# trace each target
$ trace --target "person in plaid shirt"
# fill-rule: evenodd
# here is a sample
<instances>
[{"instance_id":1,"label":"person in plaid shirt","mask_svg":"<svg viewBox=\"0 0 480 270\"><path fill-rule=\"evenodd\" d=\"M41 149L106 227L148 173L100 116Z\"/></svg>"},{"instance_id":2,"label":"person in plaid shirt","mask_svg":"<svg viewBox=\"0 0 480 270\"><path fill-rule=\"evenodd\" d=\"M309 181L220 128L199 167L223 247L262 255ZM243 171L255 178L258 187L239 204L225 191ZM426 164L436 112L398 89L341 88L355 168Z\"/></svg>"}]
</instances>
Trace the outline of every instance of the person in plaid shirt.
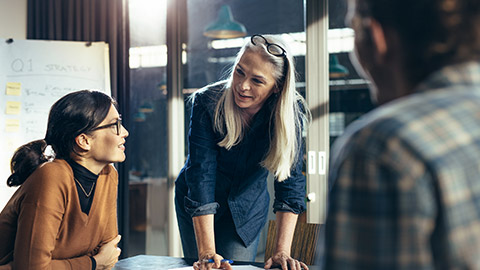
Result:
<instances>
[{"instance_id":1,"label":"person in plaid shirt","mask_svg":"<svg viewBox=\"0 0 480 270\"><path fill-rule=\"evenodd\" d=\"M480 27L480 0L350 0L347 20L355 32L355 55L365 76L372 81L371 94L379 106L348 127L344 135L336 141L331 151L329 208L326 224L324 269L480 269Z\"/></svg>"}]
</instances>

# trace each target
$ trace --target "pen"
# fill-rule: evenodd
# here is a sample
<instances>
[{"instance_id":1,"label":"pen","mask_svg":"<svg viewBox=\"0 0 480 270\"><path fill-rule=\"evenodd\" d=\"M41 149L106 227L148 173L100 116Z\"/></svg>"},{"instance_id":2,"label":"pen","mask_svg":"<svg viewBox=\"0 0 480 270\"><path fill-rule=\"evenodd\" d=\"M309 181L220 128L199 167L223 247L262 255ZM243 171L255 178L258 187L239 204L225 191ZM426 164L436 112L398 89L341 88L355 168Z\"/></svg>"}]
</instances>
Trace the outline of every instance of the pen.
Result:
<instances>
[{"instance_id":1,"label":"pen","mask_svg":"<svg viewBox=\"0 0 480 270\"><path fill-rule=\"evenodd\" d=\"M203 259L202 262L205 263L214 263L214 260L212 259ZM221 262L228 262L229 264L233 264L233 260L226 259L222 259Z\"/></svg>"}]
</instances>

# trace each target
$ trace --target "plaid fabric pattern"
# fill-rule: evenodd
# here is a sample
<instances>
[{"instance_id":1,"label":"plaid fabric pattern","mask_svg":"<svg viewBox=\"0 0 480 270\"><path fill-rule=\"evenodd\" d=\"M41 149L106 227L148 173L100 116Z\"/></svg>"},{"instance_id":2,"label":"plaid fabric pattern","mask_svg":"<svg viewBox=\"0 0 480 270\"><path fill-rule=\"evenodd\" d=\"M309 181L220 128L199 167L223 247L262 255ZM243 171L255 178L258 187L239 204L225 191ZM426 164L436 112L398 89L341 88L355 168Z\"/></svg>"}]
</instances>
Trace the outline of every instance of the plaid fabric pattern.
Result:
<instances>
[{"instance_id":1,"label":"plaid fabric pattern","mask_svg":"<svg viewBox=\"0 0 480 270\"><path fill-rule=\"evenodd\" d=\"M480 269L480 62L471 62L445 68L433 74L416 89L415 93L379 107L348 127L344 135L336 141L332 149L330 172L331 191L329 197L329 211L326 224L325 269L417 269Z\"/></svg>"}]
</instances>

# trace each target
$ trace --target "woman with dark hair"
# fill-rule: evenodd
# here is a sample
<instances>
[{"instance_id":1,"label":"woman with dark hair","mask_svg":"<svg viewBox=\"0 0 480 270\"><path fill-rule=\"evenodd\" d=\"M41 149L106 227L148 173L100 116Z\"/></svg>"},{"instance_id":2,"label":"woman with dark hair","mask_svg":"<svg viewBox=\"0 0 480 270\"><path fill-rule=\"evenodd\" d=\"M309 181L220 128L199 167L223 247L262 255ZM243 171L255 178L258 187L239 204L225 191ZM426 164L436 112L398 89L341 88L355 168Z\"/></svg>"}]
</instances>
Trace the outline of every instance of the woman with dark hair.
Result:
<instances>
[{"instance_id":1,"label":"woman with dark hair","mask_svg":"<svg viewBox=\"0 0 480 270\"><path fill-rule=\"evenodd\" d=\"M293 234L299 214L306 210L305 193L306 180L302 172L302 130L310 118L307 106L295 86L295 72L293 56L283 39L272 36L253 35L240 49L228 79L205 87L194 94L189 136L189 156L176 181L175 192L176 213L185 256L199 258L193 269L231 268L226 259L253 261L257 252L260 233L266 223L270 199L267 189L267 177L269 173L274 177L275 199L273 205L278 228L274 255L266 260L265 268L276 266L291 270L309 269L306 265L290 256Z\"/></svg>"},{"instance_id":2,"label":"woman with dark hair","mask_svg":"<svg viewBox=\"0 0 480 270\"><path fill-rule=\"evenodd\" d=\"M20 186L0 214L0 269L111 269L118 259L121 250L115 246L121 240L118 234L116 213L118 174L111 163L125 161L124 144L129 132L122 126L120 116L116 109L114 99L98 91L82 90L64 96L51 107L45 139L31 142L22 146L15 152L11 161L11 175L6 182L10 186ZM49 144L53 149L54 157L45 156L44 151Z\"/></svg>"}]
</instances>

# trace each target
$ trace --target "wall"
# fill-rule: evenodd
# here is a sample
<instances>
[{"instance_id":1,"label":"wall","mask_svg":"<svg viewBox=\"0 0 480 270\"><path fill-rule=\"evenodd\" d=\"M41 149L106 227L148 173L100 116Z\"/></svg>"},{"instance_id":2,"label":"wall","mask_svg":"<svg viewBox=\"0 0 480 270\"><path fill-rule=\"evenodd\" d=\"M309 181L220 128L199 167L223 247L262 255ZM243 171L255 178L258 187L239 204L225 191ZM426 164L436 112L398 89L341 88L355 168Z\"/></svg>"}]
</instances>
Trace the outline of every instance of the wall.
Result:
<instances>
[{"instance_id":1,"label":"wall","mask_svg":"<svg viewBox=\"0 0 480 270\"><path fill-rule=\"evenodd\" d=\"M5 38L26 39L27 33L27 0L0 0L0 37Z\"/></svg>"},{"instance_id":2,"label":"wall","mask_svg":"<svg viewBox=\"0 0 480 270\"><path fill-rule=\"evenodd\" d=\"M0 0L0 38L26 39L27 33L27 0ZM6 179L1 178L0 181L0 212L8 200L16 189L7 187L6 183ZM9 172L1 172L0 175L7 175ZM0 86L0 90L4 92L4 87Z\"/></svg>"}]
</instances>

